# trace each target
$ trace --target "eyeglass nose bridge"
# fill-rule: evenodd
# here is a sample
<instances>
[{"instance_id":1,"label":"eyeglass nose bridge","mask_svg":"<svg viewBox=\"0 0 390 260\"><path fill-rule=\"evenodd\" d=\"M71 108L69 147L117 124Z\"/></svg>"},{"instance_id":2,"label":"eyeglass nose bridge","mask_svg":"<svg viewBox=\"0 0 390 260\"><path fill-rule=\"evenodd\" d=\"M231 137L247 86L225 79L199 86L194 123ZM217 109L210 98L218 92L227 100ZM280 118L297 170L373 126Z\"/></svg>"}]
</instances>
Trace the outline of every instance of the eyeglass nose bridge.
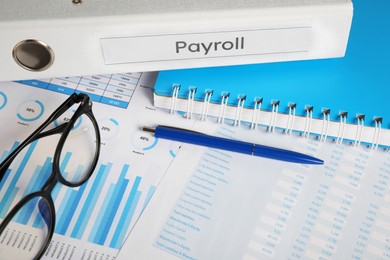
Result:
<instances>
[{"instance_id":1,"label":"eyeglass nose bridge","mask_svg":"<svg viewBox=\"0 0 390 260\"><path fill-rule=\"evenodd\" d=\"M51 193L55 187L59 182L62 183L60 180L59 176L61 176L61 174L54 169L53 170L52 172L46 181L41 189L41 190L46 196L50 196Z\"/></svg>"}]
</instances>

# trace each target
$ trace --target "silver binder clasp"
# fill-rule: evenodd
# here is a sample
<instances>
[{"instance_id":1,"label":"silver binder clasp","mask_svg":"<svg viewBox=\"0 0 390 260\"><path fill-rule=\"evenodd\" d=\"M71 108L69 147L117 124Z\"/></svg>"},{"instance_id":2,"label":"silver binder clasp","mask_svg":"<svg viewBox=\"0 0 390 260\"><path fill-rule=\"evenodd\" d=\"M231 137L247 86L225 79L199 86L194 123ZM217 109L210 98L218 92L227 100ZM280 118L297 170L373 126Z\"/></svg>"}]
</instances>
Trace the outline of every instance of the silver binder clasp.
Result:
<instances>
[{"instance_id":1,"label":"silver binder clasp","mask_svg":"<svg viewBox=\"0 0 390 260\"><path fill-rule=\"evenodd\" d=\"M28 39L20 42L16 44L12 51L12 55L16 63L21 67L26 70L36 72L43 71L51 67L54 62L54 52L51 47L47 44L41 41L34 39Z\"/></svg>"}]
</instances>

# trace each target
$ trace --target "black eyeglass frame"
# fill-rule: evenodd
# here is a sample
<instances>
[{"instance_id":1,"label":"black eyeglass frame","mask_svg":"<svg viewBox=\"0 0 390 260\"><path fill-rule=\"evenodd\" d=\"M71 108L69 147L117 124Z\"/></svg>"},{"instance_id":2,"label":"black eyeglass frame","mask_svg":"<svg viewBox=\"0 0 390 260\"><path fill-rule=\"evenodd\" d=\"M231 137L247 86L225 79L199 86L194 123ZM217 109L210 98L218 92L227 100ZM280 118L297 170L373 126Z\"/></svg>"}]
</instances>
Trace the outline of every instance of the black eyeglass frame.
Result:
<instances>
[{"instance_id":1,"label":"black eyeglass frame","mask_svg":"<svg viewBox=\"0 0 390 260\"><path fill-rule=\"evenodd\" d=\"M55 222L56 220L54 202L50 194L58 182L66 186L73 187L78 187L85 183L92 175L96 167L99 158L100 152L101 139L98 124L92 112L92 103L88 95L81 93L78 94L74 93L50 115L48 119L42 124L14 150L0 164L0 181L1 181L10 165L16 157L25 147L38 139L56 134L61 134L53 156L52 172L49 177L40 190L29 194L22 198L11 210L0 224L0 236L12 219L26 204L35 198L43 198L47 204L50 216L50 224L48 224L48 235L43 246L37 254L34 259L40 259L48 247L54 233ZM95 156L88 171L82 179L76 182L70 182L63 177L60 170L60 158L62 149L69 134L78 118L83 115L88 116L94 127L96 138ZM45 131L45 128L51 124L76 103L81 103L69 121L55 127L55 128Z\"/></svg>"}]
</instances>

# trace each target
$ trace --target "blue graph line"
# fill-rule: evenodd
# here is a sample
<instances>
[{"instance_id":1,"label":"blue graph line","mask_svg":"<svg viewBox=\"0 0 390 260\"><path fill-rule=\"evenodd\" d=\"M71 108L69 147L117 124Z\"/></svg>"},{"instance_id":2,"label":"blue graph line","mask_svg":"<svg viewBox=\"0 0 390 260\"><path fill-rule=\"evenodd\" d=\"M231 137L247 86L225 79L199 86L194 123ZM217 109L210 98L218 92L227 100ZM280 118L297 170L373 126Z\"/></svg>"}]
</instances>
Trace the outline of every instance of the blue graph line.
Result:
<instances>
[{"instance_id":1,"label":"blue graph line","mask_svg":"<svg viewBox=\"0 0 390 260\"><path fill-rule=\"evenodd\" d=\"M149 146L142 149L145 151L150 150L156 146L158 142L158 138L155 138L154 142Z\"/></svg>"},{"instance_id":2,"label":"blue graph line","mask_svg":"<svg viewBox=\"0 0 390 260\"><path fill-rule=\"evenodd\" d=\"M143 205L142 210L143 211L151 198L154 193L156 189L156 187L154 186L150 186L148 193L146 197Z\"/></svg>"},{"instance_id":3,"label":"blue graph line","mask_svg":"<svg viewBox=\"0 0 390 260\"><path fill-rule=\"evenodd\" d=\"M71 193L72 193L68 202L63 202L67 204L66 210L67 211L62 214L58 220L58 230L56 227L56 232L63 235L65 234L68 228L75 211L78 205L85 190L86 186L86 184L85 184L80 187L78 191L72 190Z\"/></svg>"},{"instance_id":4,"label":"blue graph line","mask_svg":"<svg viewBox=\"0 0 390 260\"><path fill-rule=\"evenodd\" d=\"M36 141L31 144L22 160L22 161L16 172L14 177L9 185L9 186L3 198L0 203L0 218L4 218L6 213L9 209L16 196L17 192L19 189L16 185L21 175L25 168L27 163L31 156L38 142Z\"/></svg>"},{"instance_id":5,"label":"blue graph line","mask_svg":"<svg viewBox=\"0 0 390 260\"><path fill-rule=\"evenodd\" d=\"M67 152L64 157L60 165L60 171L63 172L69 162L71 155L71 153ZM39 216L38 215L33 223L33 227L39 228L43 228L44 222L43 223L43 218ZM61 185L56 185L53 190L51 194L53 201L55 202L57 198L61 188Z\"/></svg>"},{"instance_id":6,"label":"blue graph line","mask_svg":"<svg viewBox=\"0 0 390 260\"><path fill-rule=\"evenodd\" d=\"M132 187L130 194L126 203L120 219L116 229L112 240L110 244L110 247L117 248L119 248L124 240L126 234L137 204L140 196L141 192L138 191L139 185L141 181L141 177L137 176Z\"/></svg>"},{"instance_id":7,"label":"blue graph line","mask_svg":"<svg viewBox=\"0 0 390 260\"><path fill-rule=\"evenodd\" d=\"M35 170L31 179L33 181L30 181L28 186L27 187L24 192L23 197L41 188L41 187L47 179L49 175L51 172L51 159L52 158L48 157L45 161L44 166L38 165ZM37 204L31 203L29 203L18 213L16 221L17 222L21 224L27 224L31 216L31 212L33 212L36 205Z\"/></svg>"},{"instance_id":8,"label":"blue graph line","mask_svg":"<svg viewBox=\"0 0 390 260\"><path fill-rule=\"evenodd\" d=\"M123 196L129 182L129 180L125 179L118 183L119 184L120 184L118 188L116 190L111 202L108 207L106 213L106 217L104 218L104 222L102 223L103 227L103 228L99 230L97 239L97 243L101 245L105 243L108 233L113 223L114 217L116 216L118 208Z\"/></svg>"},{"instance_id":9,"label":"blue graph line","mask_svg":"<svg viewBox=\"0 0 390 260\"><path fill-rule=\"evenodd\" d=\"M60 184L55 187L52 192L52 197L55 204L59 204L56 214L57 220L55 232L62 235L70 234L71 238L82 239L83 236L89 241L96 244L106 245L112 248L120 248L132 222L142 194L139 188L142 178L138 176L135 178L130 190L130 180L126 178L127 173L130 165L124 164L117 182L110 184L102 205L97 209L98 201L102 196L104 186L107 185L107 180L112 167L112 163L101 164L91 180L77 189L65 187L64 197L59 195L64 186ZM33 142L21 159L20 165L7 171L0 185L1 189L7 181L6 190L3 197L0 202L0 217L4 217L15 200L16 196L29 193L40 188L47 179L52 170L52 157L47 157L42 165L36 165L30 181L25 189L15 185L17 185L21 176L33 154L38 142ZM26 224L32 221L33 227L42 228L44 224L42 216L35 214L31 216L31 211L27 212L23 212L17 216L17 221L21 223ZM70 173L64 172L71 159L72 153L67 152L62 159L60 166L60 170L64 178L68 177ZM146 201L143 206L144 207L156 188L150 187L146 196ZM86 234L87 226L91 224L91 219L95 221L88 234ZM2 159L8 155L10 151L5 151L1 156ZM19 143L15 142L12 147L11 151L18 147ZM123 205L123 212L118 210L120 205ZM94 212L98 212L96 220L93 217ZM81 166L80 166L76 174L80 174ZM70 225L74 220L75 224L74 227ZM127 191L129 195L124 197ZM81 213L75 214L76 211ZM82 205L79 204L83 201Z\"/></svg>"},{"instance_id":10,"label":"blue graph line","mask_svg":"<svg viewBox=\"0 0 390 260\"><path fill-rule=\"evenodd\" d=\"M106 210L105 208L104 216L99 226L100 227L95 237L94 241L98 244L103 245L106 239L108 233L112 224L112 222L117 212L117 210L122 199L124 193L129 182L125 177L129 167L128 165L124 165L121 174L111 197L108 204Z\"/></svg>"},{"instance_id":11,"label":"blue graph line","mask_svg":"<svg viewBox=\"0 0 390 260\"><path fill-rule=\"evenodd\" d=\"M106 181L109 172L111 171L112 164L110 163L106 165L101 165L97 173L91 189L88 195L80 214L73 230L71 234L71 237L80 239L84 233L88 222L91 216L93 209L96 204L102 190L103 186Z\"/></svg>"}]
</instances>

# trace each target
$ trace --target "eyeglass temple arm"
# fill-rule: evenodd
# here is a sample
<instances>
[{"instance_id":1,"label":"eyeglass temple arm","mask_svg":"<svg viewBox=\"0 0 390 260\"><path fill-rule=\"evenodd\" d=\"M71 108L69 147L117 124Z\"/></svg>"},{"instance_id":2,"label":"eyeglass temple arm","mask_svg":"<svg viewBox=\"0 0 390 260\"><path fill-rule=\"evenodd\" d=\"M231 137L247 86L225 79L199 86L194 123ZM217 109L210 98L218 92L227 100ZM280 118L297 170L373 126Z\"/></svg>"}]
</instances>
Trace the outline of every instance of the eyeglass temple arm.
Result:
<instances>
[{"instance_id":1,"label":"eyeglass temple arm","mask_svg":"<svg viewBox=\"0 0 390 260\"><path fill-rule=\"evenodd\" d=\"M0 166L2 166L0 169L0 184L2 180L5 175L6 171L8 170L9 166L10 165L12 161L10 161L10 162Z\"/></svg>"},{"instance_id":2,"label":"eyeglass temple arm","mask_svg":"<svg viewBox=\"0 0 390 260\"><path fill-rule=\"evenodd\" d=\"M85 95L83 94L79 94L73 93L72 95L68 97L68 99L63 102L49 117L49 118L42 124L47 126L47 125L55 120L65 112L76 103L82 102L84 98L85 100L85 96L88 98L89 97Z\"/></svg>"},{"instance_id":3,"label":"eyeglass temple arm","mask_svg":"<svg viewBox=\"0 0 390 260\"><path fill-rule=\"evenodd\" d=\"M42 133L40 132L60 116L72 106L73 104L78 103L89 97L85 95L73 93L70 97L61 104L49 117L41 126L37 129L8 156L4 161L0 163L0 182L1 182L7 170L11 164L13 160L22 149L34 141L40 138L62 132L65 127L66 127L67 123L62 124L55 128Z\"/></svg>"},{"instance_id":4,"label":"eyeglass temple arm","mask_svg":"<svg viewBox=\"0 0 390 260\"><path fill-rule=\"evenodd\" d=\"M68 124L69 123L64 123L50 130L35 135L34 138L28 138L26 141L19 145L17 149L10 154L7 161L3 161L0 165L0 182L1 182L7 170L19 152L25 147L31 143L41 138L52 135L62 133Z\"/></svg>"}]
</instances>

